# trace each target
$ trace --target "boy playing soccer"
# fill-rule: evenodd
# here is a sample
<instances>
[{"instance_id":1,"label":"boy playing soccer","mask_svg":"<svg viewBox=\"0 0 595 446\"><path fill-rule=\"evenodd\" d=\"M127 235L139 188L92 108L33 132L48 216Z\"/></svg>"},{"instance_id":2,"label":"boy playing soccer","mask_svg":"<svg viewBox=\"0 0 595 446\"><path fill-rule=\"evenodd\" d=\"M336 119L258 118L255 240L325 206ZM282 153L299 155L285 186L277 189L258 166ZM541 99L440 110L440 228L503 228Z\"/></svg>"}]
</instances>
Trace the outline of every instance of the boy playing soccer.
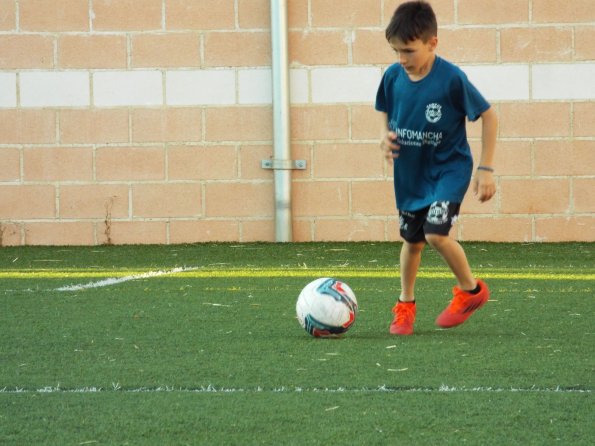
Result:
<instances>
[{"instance_id":1,"label":"boy playing soccer","mask_svg":"<svg viewBox=\"0 0 595 446\"><path fill-rule=\"evenodd\" d=\"M480 202L488 201L495 193L493 165L497 128L496 112L471 83L460 69L435 54L438 41L436 17L430 5L424 1L409 1L398 6L385 32L388 43L398 55L399 61L386 70L377 93L376 108L383 116L383 131L381 146L386 158L394 163L394 184L400 220L400 233L404 241L400 254L401 276L401 295L393 309L394 319L390 326L390 334L412 335L416 312L414 288L423 249L427 243L439 252L454 274L458 283L453 290L453 299L436 320L438 327L449 328L461 324L489 299L489 290L485 283L473 276L465 254L460 244L447 235L457 219L461 203L471 181L473 162L465 131L465 117L472 121L482 118L482 153L473 182L473 189Z\"/></svg>"}]
</instances>

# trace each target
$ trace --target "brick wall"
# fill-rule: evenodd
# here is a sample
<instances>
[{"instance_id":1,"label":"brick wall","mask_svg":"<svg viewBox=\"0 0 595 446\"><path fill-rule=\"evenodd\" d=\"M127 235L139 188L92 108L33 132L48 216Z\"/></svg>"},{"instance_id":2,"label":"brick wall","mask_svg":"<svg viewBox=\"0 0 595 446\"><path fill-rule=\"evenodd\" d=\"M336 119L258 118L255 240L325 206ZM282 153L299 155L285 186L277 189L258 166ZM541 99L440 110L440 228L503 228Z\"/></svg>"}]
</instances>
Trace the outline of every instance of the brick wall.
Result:
<instances>
[{"instance_id":1,"label":"brick wall","mask_svg":"<svg viewBox=\"0 0 595 446\"><path fill-rule=\"evenodd\" d=\"M159 243L274 240L273 172L261 169L259 161L272 157L272 139L269 0L0 0L0 245ZM561 6L556 0L433 0L440 25L438 54L459 64L496 107L500 120L497 166L498 195L483 205L468 197L454 235L463 240L528 241L595 240L595 6L592 0L572 0ZM391 174L378 149L379 125L373 102L382 71L395 60L382 32L399 0L288 0L289 6L293 158L307 160L307 170L294 172L293 189L294 240L301 241L336 240L398 240ZM479 151L480 125L470 124L469 133L475 154Z\"/></svg>"}]
</instances>

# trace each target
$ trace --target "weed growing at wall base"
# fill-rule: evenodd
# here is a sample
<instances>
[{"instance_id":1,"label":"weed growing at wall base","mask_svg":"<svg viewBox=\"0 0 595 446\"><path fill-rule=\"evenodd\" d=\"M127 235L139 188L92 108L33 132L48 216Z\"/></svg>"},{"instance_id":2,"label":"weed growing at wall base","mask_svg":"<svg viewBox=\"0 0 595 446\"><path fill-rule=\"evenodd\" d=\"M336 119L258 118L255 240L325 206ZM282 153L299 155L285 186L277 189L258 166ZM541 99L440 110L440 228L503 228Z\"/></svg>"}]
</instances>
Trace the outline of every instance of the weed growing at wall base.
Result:
<instances>
[{"instance_id":1,"label":"weed growing at wall base","mask_svg":"<svg viewBox=\"0 0 595 446\"><path fill-rule=\"evenodd\" d=\"M479 277L491 276L492 299L468 323L451 330L437 330L432 321L450 298L452 280L436 254L427 250L419 285L417 334L406 339L389 336L390 310L399 288L397 269L399 245L390 243L353 244L219 244L172 246L60 248L3 248L0 252L0 323L2 327L0 379L0 442L10 444L317 444L339 440L348 444L592 444L595 440L592 424L595 356L591 318L595 283L595 247L591 244L530 245L465 244ZM295 319L295 301L304 284L324 271L337 278L348 278L361 306L357 322L341 340L319 340L306 335Z\"/></svg>"}]
</instances>

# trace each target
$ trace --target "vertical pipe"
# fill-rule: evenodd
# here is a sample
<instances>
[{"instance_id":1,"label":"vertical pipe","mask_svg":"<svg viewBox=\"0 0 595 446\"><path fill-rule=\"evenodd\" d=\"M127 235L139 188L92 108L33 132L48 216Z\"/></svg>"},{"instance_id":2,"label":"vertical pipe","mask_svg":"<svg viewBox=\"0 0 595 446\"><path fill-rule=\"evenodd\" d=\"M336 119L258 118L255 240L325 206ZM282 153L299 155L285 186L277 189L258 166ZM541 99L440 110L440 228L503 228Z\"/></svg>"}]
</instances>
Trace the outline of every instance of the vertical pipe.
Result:
<instances>
[{"instance_id":1,"label":"vertical pipe","mask_svg":"<svg viewBox=\"0 0 595 446\"><path fill-rule=\"evenodd\" d=\"M290 110L287 21L287 0L271 0L271 26L272 60L273 114L274 144L273 159L286 161L291 160L290 131ZM292 242L291 188L291 168L274 168L275 208L275 237L277 242Z\"/></svg>"}]
</instances>

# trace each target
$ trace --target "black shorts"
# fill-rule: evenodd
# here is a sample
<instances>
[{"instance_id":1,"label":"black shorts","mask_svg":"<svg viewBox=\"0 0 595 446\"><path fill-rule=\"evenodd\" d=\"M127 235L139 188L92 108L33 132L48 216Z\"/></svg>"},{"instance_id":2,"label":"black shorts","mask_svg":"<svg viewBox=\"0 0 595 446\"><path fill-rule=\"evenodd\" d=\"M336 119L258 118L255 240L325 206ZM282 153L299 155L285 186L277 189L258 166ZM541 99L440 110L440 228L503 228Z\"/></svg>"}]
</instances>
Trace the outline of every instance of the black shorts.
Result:
<instances>
[{"instance_id":1,"label":"black shorts","mask_svg":"<svg viewBox=\"0 0 595 446\"><path fill-rule=\"evenodd\" d=\"M427 207L417 211L411 212L399 210L400 228L400 234L403 239L410 243L416 243L425 241L425 235L429 234L448 235L449 231L456 221L458 217L461 204L444 201L437 201Z\"/></svg>"}]
</instances>

